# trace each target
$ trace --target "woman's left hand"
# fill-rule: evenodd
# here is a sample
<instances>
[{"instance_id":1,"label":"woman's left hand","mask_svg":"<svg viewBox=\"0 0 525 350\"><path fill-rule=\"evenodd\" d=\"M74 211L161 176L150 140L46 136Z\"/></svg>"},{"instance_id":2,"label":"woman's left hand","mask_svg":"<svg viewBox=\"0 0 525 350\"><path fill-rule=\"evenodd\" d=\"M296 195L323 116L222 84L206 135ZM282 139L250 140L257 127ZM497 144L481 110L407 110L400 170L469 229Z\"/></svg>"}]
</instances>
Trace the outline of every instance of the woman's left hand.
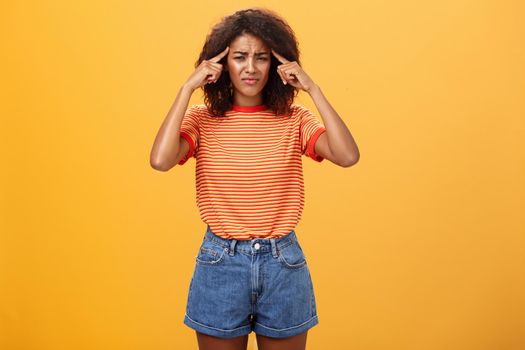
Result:
<instances>
[{"instance_id":1,"label":"woman's left hand","mask_svg":"<svg viewBox=\"0 0 525 350\"><path fill-rule=\"evenodd\" d=\"M279 74L284 84L289 84L295 88L299 88L307 92L308 92L316 85L313 81L306 73L296 61L289 61L279 54L272 49L273 54L282 64L277 67L278 74Z\"/></svg>"}]
</instances>

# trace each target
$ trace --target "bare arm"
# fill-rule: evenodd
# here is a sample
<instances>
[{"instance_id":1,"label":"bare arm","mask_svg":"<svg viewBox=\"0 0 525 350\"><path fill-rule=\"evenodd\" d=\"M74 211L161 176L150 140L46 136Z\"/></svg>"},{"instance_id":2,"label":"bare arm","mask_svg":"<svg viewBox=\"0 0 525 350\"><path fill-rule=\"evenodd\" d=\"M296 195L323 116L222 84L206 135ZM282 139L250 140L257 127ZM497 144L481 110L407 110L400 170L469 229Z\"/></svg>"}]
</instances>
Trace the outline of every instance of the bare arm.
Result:
<instances>
[{"instance_id":1,"label":"bare arm","mask_svg":"<svg viewBox=\"0 0 525 350\"><path fill-rule=\"evenodd\" d=\"M167 171L177 164L187 152L189 150L189 146L186 140L180 136L180 130L183 118L188 106L193 90L192 88L185 84L180 89L174 102L171 107L160 128L155 139L150 155L150 165L155 169L161 171Z\"/></svg>"},{"instance_id":2,"label":"bare arm","mask_svg":"<svg viewBox=\"0 0 525 350\"><path fill-rule=\"evenodd\" d=\"M223 65L218 63L230 51L228 46L223 51L209 60L203 60L200 64L180 89L175 100L163 122L158 132L150 153L150 165L155 169L161 171L167 171L176 165L185 156L189 149L189 145L186 139L180 137L180 129L193 91L205 84L214 83L218 80L223 71Z\"/></svg>"},{"instance_id":3,"label":"bare arm","mask_svg":"<svg viewBox=\"0 0 525 350\"><path fill-rule=\"evenodd\" d=\"M353 137L348 128L335 110L328 101L317 84L316 85L296 61L289 61L278 53L272 49L272 52L282 64L278 66L277 70L282 79L284 84L288 84L301 89L309 93L315 104L323 120L326 130L319 137L314 145L315 153L324 158L328 159L335 164L345 167L349 167L357 163L360 157L360 153L357 145Z\"/></svg>"},{"instance_id":4,"label":"bare arm","mask_svg":"<svg viewBox=\"0 0 525 350\"><path fill-rule=\"evenodd\" d=\"M315 152L322 157L330 160L334 163L344 167L349 167L355 165L358 161L360 157L360 153L357 145L350 131L341 118L323 94L319 86L315 85L308 92L313 100L323 120L327 132L320 135L315 145Z\"/></svg>"}]
</instances>

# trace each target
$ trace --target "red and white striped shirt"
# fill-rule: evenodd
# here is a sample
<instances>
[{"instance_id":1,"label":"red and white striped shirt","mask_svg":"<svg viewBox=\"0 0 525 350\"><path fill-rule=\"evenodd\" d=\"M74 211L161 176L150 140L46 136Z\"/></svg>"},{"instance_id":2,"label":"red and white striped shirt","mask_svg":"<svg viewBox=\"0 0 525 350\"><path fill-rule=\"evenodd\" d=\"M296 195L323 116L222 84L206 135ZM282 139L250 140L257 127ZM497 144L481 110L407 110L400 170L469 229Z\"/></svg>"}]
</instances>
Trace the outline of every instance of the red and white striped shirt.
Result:
<instances>
[{"instance_id":1,"label":"red and white striped shirt","mask_svg":"<svg viewBox=\"0 0 525 350\"><path fill-rule=\"evenodd\" d=\"M180 135L189 142L189 151L178 164L183 165L191 157L196 158L196 201L202 221L207 224L216 235L228 239L246 240L256 238L277 238L285 235L295 228L300 219L304 206L304 187L302 161L301 155L305 155L318 162L324 159L315 153L314 146L317 139L326 129L309 109L292 103L291 116L277 116L264 105L252 106L235 106L220 117L213 117L204 104L194 104L188 108L181 124Z\"/></svg>"}]
</instances>

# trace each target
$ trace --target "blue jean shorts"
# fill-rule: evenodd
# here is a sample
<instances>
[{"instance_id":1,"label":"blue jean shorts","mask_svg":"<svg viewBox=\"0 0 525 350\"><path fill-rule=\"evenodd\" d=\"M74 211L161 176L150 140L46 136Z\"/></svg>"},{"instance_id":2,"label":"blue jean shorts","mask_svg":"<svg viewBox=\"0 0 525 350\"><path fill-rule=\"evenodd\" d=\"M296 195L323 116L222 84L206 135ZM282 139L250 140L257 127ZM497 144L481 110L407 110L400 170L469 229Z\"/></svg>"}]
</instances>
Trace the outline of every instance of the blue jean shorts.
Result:
<instances>
[{"instance_id":1,"label":"blue jean shorts","mask_svg":"<svg viewBox=\"0 0 525 350\"><path fill-rule=\"evenodd\" d=\"M315 299L311 276L304 253L293 230L283 237L271 239L258 238L247 240L225 239L214 234L208 226L196 256L196 262L189 288L184 324L198 332L222 338L231 338L246 335L253 331L257 334L270 337L283 338L303 333L318 323Z\"/></svg>"}]
</instances>

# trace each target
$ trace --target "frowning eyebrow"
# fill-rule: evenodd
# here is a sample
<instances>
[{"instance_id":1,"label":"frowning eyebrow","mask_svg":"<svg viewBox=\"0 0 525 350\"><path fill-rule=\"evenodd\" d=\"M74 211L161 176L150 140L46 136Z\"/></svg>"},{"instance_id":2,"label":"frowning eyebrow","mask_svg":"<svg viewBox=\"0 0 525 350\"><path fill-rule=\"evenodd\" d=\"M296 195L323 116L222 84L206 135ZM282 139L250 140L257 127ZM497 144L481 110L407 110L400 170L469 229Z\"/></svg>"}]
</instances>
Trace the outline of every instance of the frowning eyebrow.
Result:
<instances>
[{"instance_id":1,"label":"frowning eyebrow","mask_svg":"<svg viewBox=\"0 0 525 350\"><path fill-rule=\"evenodd\" d=\"M269 53L267 52L256 52L255 55L257 56L266 55ZM243 55L247 55L248 53L249 52L239 51L234 51L234 53L238 53Z\"/></svg>"}]
</instances>

